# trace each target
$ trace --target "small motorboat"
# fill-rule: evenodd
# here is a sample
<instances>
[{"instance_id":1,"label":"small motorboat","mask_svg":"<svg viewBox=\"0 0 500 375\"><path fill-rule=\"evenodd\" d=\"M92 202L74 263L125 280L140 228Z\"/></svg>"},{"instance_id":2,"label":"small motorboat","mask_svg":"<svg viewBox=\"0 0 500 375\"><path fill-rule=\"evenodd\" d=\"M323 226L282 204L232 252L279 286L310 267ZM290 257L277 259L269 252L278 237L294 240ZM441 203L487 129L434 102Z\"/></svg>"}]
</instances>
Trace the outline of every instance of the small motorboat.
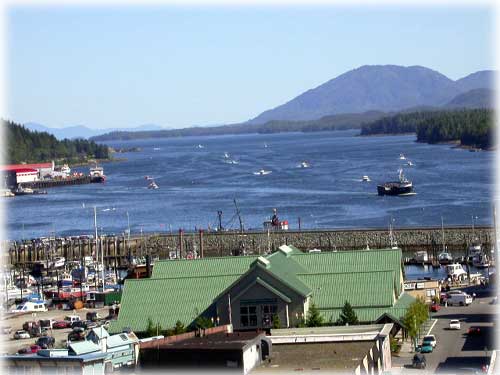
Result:
<instances>
[{"instance_id":1,"label":"small motorboat","mask_svg":"<svg viewBox=\"0 0 500 375\"><path fill-rule=\"evenodd\" d=\"M254 172L254 175L267 175L272 173L272 171L267 171L263 169L259 170L261 171Z\"/></svg>"},{"instance_id":2,"label":"small motorboat","mask_svg":"<svg viewBox=\"0 0 500 375\"><path fill-rule=\"evenodd\" d=\"M148 189L159 189L159 186L154 182L156 181L151 181L149 185L148 184Z\"/></svg>"},{"instance_id":3,"label":"small motorboat","mask_svg":"<svg viewBox=\"0 0 500 375\"><path fill-rule=\"evenodd\" d=\"M440 264L448 264L452 262L453 260L453 258L450 253L444 252L443 252L438 255L438 260Z\"/></svg>"},{"instance_id":4,"label":"small motorboat","mask_svg":"<svg viewBox=\"0 0 500 375\"><path fill-rule=\"evenodd\" d=\"M204 146L200 144L199 145L198 143L197 148L202 149L204 148Z\"/></svg>"},{"instance_id":5,"label":"small motorboat","mask_svg":"<svg viewBox=\"0 0 500 375\"><path fill-rule=\"evenodd\" d=\"M368 177L370 176L364 175L361 180L363 182L369 182L372 180Z\"/></svg>"},{"instance_id":6,"label":"small motorboat","mask_svg":"<svg viewBox=\"0 0 500 375\"><path fill-rule=\"evenodd\" d=\"M415 262L425 264L423 263L427 263L429 259L426 251L417 251L416 253L415 251L414 258Z\"/></svg>"},{"instance_id":7,"label":"small motorboat","mask_svg":"<svg viewBox=\"0 0 500 375\"><path fill-rule=\"evenodd\" d=\"M224 152L224 157L225 159L229 159L230 157L229 153L228 152Z\"/></svg>"},{"instance_id":8,"label":"small motorboat","mask_svg":"<svg viewBox=\"0 0 500 375\"><path fill-rule=\"evenodd\" d=\"M310 165L307 161L303 161L297 166L300 168L309 168L310 166Z\"/></svg>"},{"instance_id":9,"label":"small motorboat","mask_svg":"<svg viewBox=\"0 0 500 375\"><path fill-rule=\"evenodd\" d=\"M146 180L153 180L153 177L152 177L148 175L144 177Z\"/></svg>"},{"instance_id":10,"label":"small motorboat","mask_svg":"<svg viewBox=\"0 0 500 375\"><path fill-rule=\"evenodd\" d=\"M404 154L402 153L400 153L399 159L402 160L406 160L406 158Z\"/></svg>"},{"instance_id":11,"label":"small motorboat","mask_svg":"<svg viewBox=\"0 0 500 375\"><path fill-rule=\"evenodd\" d=\"M415 164L411 162L413 161L408 160L406 164L408 165L406 166L414 166Z\"/></svg>"},{"instance_id":12,"label":"small motorboat","mask_svg":"<svg viewBox=\"0 0 500 375\"><path fill-rule=\"evenodd\" d=\"M158 151L162 149L160 147L156 147L152 149L155 151Z\"/></svg>"}]
</instances>

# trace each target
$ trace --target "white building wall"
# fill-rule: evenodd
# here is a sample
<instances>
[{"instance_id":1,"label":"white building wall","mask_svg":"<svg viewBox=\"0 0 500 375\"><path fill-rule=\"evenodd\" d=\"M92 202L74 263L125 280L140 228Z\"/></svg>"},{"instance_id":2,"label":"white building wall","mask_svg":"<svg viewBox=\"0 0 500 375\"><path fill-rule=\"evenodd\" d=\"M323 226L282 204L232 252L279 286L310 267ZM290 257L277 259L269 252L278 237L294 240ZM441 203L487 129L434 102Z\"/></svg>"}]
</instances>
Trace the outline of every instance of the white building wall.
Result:
<instances>
[{"instance_id":1,"label":"white building wall","mask_svg":"<svg viewBox=\"0 0 500 375\"><path fill-rule=\"evenodd\" d=\"M256 343L248 348L243 352L243 370L244 370L243 374L245 375L249 373L253 368L260 364L260 352L258 348Z\"/></svg>"},{"instance_id":2,"label":"white building wall","mask_svg":"<svg viewBox=\"0 0 500 375\"><path fill-rule=\"evenodd\" d=\"M22 183L33 182L38 180L38 173L34 172L19 172L21 173L16 173L16 179L17 183Z\"/></svg>"}]
</instances>

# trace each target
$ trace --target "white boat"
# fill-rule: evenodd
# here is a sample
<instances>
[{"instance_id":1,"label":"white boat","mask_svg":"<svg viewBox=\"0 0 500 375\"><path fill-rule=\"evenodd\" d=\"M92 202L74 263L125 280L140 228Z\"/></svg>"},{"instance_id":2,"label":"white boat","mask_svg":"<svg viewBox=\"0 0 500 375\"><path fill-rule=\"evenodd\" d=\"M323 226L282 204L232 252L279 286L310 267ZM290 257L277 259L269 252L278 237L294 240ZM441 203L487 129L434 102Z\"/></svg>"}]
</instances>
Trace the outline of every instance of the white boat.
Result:
<instances>
[{"instance_id":1,"label":"white boat","mask_svg":"<svg viewBox=\"0 0 500 375\"><path fill-rule=\"evenodd\" d=\"M68 176L71 174L71 170L69 166L67 165L69 164L65 164L61 167L60 171Z\"/></svg>"},{"instance_id":2,"label":"white boat","mask_svg":"<svg viewBox=\"0 0 500 375\"><path fill-rule=\"evenodd\" d=\"M153 181L152 180L148 186L148 189L159 189L159 186Z\"/></svg>"},{"instance_id":3,"label":"white boat","mask_svg":"<svg viewBox=\"0 0 500 375\"><path fill-rule=\"evenodd\" d=\"M399 159L402 160L406 160L406 158L404 154L402 153L400 153Z\"/></svg>"},{"instance_id":4,"label":"white boat","mask_svg":"<svg viewBox=\"0 0 500 375\"><path fill-rule=\"evenodd\" d=\"M310 164L306 161L302 161L299 165L298 163L298 167L301 168L309 168L310 166Z\"/></svg>"},{"instance_id":5,"label":"white boat","mask_svg":"<svg viewBox=\"0 0 500 375\"><path fill-rule=\"evenodd\" d=\"M106 178L106 177L104 174L103 168L98 166L97 167L97 163L96 166L92 168L89 169L89 171L91 182L98 183L100 183L105 182Z\"/></svg>"},{"instance_id":6,"label":"white boat","mask_svg":"<svg viewBox=\"0 0 500 375\"><path fill-rule=\"evenodd\" d=\"M406 164L408 165L406 166L414 166L414 162L413 164L409 159Z\"/></svg>"},{"instance_id":7,"label":"white boat","mask_svg":"<svg viewBox=\"0 0 500 375\"><path fill-rule=\"evenodd\" d=\"M438 255L438 259L439 263L445 264L450 263L453 261L453 258L450 253L444 252L443 252Z\"/></svg>"},{"instance_id":8,"label":"white boat","mask_svg":"<svg viewBox=\"0 0 500 375\"><path fill-rule=\"evenodd\" d=\"M224 157L225 159L229 159L230 157L229 153L228 152L224 152Z\"/></svg>"},{"instance_id":9,"label":"white boat","mask_svg":"<svg viewBox=\"0 0 500 375\"><path fill-rule=\"evenodd\" d=\"M60 268L64 267L65 263L65 258L63 257L56 257L53 262L53 267L56 268Z\"/></svg>"},{"instance_id":10,"label":"white boat","mask_svg":"<svg viewBox=\"0 0 500 375\"><path fill-rule=\"evenodd\" d=\"M370 176L364 175L361 180L363 182L369 182L372 180L368 177Z\"/></svg>"},{"instance_id":11,"label":"white boat","mask_svg":"<svg viewBox=\"0 0 500 375\"><path fill-rule=\"evenodd\" d=\"M424 263L428 262L428 255L426 251L417 251L416 253L415 251L414 257L415 261L419 263Z\"/></svg>"},{"instance_id":12,"label":"white boat","mask_svg":"<svg viewBox=\"0 0 500 375\"><path fill-rule=\"evenodd\" d=\"M460 264L456 263L454 263L446 266L447 276L453 279L462 279L467 277L467 273Z\"/></svg>"},{"instance_id":13,"label":"white boat","mask_svg":"<svg viewBox=\"0 0 500 375\"><path fill-rule=\"evenodd\" d=\"M27 301L17 306L10 312L15 313L38 312L44 312L48 311L47 309L46 302L42 300L37 300L39 301Z\"/></svg>"},{"instance_id":14,"label":"white boat","mask_svg":"<svg viewBox=\"0 0 500 375\"><path fill-rule=\"evenodd\" d=\"M5 197L13 197L16 195L9 189L0 189L0 196Z\"/></svg>"},{"instance_id":15,"label":"white boat","mask_svg":"<svg viewBox=\"0 0 500 375\"><path fill-rule=\"evenodd\" d=\"M202 149L204 148L204 146L200 144L198 144L197 148Z\"/></svg>"},{"instance_id":16,"label":"white boat","mask_svg":"<svg viewBox=\"0 0 500 375\"><path fill-rule=\"evenodd\" d=\"M272 173L272 171L267 171L263 169L259 170L261 171L254 172L254 175L267 175Z\"/></svg>"},{"instance_id":17,"label":"white boat","mask_svg":"<svg viewBox=\"0 0 500 375\"><path fill-rule=\"evenodd\" d=\"M158 151L162 149L158 147L156 147L152 149L155 151Z\"/></svg>"}]
</instances>

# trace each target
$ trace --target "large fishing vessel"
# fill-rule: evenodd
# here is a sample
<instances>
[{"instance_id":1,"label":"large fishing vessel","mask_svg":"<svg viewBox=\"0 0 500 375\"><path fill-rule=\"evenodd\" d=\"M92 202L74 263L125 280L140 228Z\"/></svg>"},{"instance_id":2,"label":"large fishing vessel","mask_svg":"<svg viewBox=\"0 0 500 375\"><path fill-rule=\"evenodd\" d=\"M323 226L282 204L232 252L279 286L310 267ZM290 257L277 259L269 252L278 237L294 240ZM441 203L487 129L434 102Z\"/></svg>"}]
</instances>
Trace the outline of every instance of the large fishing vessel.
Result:
<instances>
[{"instance_id":1,"label":"large fishing vessel","mask_svg":"<svg viewBox=\"0 0 500 375\"><path fill-rule=\"evenodd\" d=\"M387 182L383 184L377 186L378 194L382 196L385 195L408 195L413 193L413 185L411 181L410 181L404 176L402 168L399 171L399 181L395 181Z\"/></svg>"},{"instance_id":2,"label":"large fishing vessel","mask_svg":"<svg viewBox=\"0 0 500 375\"><path fill-rule=\"evenodd\" d=\"M104 176L103 168L96 165L95 167L91 168L90 169L90 174L91 182L94 183L100 183L105 182L106 178L105 174Z\"/></svg>"}]
</instances>

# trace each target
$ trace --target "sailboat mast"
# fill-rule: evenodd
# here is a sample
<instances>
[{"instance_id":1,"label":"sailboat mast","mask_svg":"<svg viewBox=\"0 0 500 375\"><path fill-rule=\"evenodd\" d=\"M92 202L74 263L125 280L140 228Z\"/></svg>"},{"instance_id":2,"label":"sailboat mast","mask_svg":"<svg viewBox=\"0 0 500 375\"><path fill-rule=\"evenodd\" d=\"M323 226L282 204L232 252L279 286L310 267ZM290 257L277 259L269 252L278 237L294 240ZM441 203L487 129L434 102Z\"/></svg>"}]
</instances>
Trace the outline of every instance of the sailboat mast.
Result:
<instances>
[{"instance_id":1,"label":"sailboat mast","mask_svg":"<svg viewBox=\"0 0 500 375\"><path fill-rule=\"evenodd\" d=\"M236 208L236 212L239 220L240 228L240 232L243 233L244 231L244 227L243 222L241 217L240 212L236 199L234 199L234 203Z\"/></svg>"},{"instance_id":2,"label":"sailboat mast","mask_svg":"<svg viewBox=\"0 0 500 375\"><path fill-rule=\"evenodd\" d=\"M442 229L442 240L443 252L445 252L445 242L444 229L444 225L443 218L441 215Z\"/></svg>"}]
</instances>

